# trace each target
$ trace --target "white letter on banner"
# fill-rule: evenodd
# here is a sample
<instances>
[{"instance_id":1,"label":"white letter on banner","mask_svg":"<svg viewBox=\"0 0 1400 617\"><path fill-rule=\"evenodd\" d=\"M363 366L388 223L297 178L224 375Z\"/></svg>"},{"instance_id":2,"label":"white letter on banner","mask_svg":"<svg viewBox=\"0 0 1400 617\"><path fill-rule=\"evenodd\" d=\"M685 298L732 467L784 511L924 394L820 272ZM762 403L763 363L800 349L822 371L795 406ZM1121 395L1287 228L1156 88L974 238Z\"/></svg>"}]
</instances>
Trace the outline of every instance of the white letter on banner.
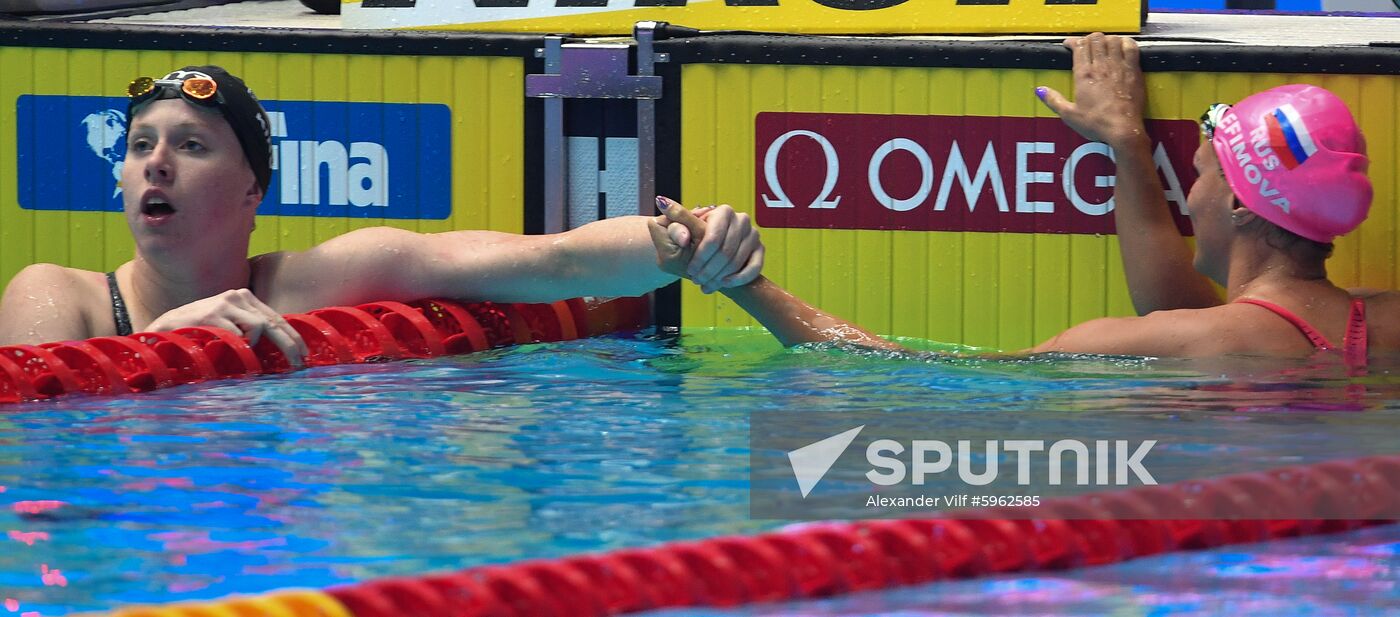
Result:
<instances>
[{"instance_id":1,"label":"white letter on banner","mask_svg":"<svg viewBox=\"0 0 1400 617\"><path fill-rule=\"evenodd\" d=\"M333 205L347 205L347 166L348 155L344 144L334 141L327 141L316 144L314 157L312 165L312 172L319 185L320 165L324 164L328 171L328 204ZM313 203L317 203L319 199L319 187L317 187Z\"/></svg>"},{"instance_id":2,"label":"white letter on banner","mask_svg":"<svg viewBox=\"0 0 1400 617\"><path fill-rule=\"evenodd\" d=\"M1166 152L1163 144L1159 143L1153 156L1156 167L1164 176L1166 186L1164 190L1166 200L1177 204L1179 212L1183 215L1187 215L1186 199L1180 181Z\"/></svg>"},{"instance_id":3,"label":"white letter on banner","mask_svg":"<svg viewBox=\"0 0 1400 617\"><path fill-rule=\"evenodd\" d=\"M1075 183L1075 174L1077 166L1082 158L1091 154L1099 154L1114 160L1113 153L1107 145L1099 142L1088 142L1075 149L1065 163L1062 179L1064 191L1073 206L1084 214L1095 216L1101 216L1113 210L1115 201L1111 195L1105 202L1097 204L1091 203L1083 199L1077 191ZM1095 187L1111 187L1115 185L1115 178L1111 176L1095 176Z\"/></svg>"},{"instance_id":4,"label":"white letter on banner","mask_svg":"<svg viewBox=\"0 0 1400 617\"><path fill-rule=\"evenodd\" d=\"M812 139L822 146L826 164L826 175L821 192L808 207L815 209L835 209L841 198L828 199L836 184L839 172L839 161L834 147L824 136L809 130L794 130L783 134L769 146L764 158L764 171L766 183L776 197L763 196L765 206L772 208L793 208L793 204L782 189L777 173L777 159L782 146L793 137L802 136Z\"/></svg>"},{"instance_id":5,"label":"white letter on banner","mask_svg":"<svg viewBox=\"0 0 1400 617\"><path fill-rule=\"evenodd\" d=\"M872 156L868 170L868 181L873 194L881 205L893 211L900 212L911 210L925 201L932 188L933 176L932 162L926 151L918 143L906 138L897 138L885 142ZM909 152L919 161L921 177L919 188L913 196L905 199L894 199L884 189L880 179L880 169L887 156L897 150Z\"/></svg>"},{"instance_id":6,"label":"white letter on banner","mask_svg":"<svg viewBox=\"0 0 1400 617\"><path fill-rule=\"evenodd\" d=\"M947 165L936 197L935 210L945 211L952 183L955 178L961 183L968 204L969 212L975 211L975 205L982 191L984 185L990 178L995 199L1000 212L1008 212L1008 206L1003 184L1003 179L995 155L993 144L988 142L974 180L969 174L958 144L955 140L951 147Z\"/></svg>"},{"instance_id":7,"label":"white letter on banner","mask_svg":"<svg viewBox=\"0 0 1400 617\"><path fill-rule=\"evenodd\" d=\"M280 182L280 203L285 204L300 204L301 170L300 155L299 157L300 142L293 140L285 140L278 143Z\"/></svg>"},{"instance_id":8,"label":"white letter on banner","mask_svg":"<svg viewBox=\"0 0 1400 617\"><path fill-rule=\"evenodd\" d=\"M1054 213L1054 203L1047 201L1027 201L1027 185L1034 183L1053 183L1054 177L1053 172L1035 171L1028 171L1028 158L1030 154L1054 154L1056 145L1052 142L1016 142L1016 185L1015 189L1016 213Z\"/></svg>"},{"instance_id":9,"label":"white letter on banner","mask_svg":"<svg viewBox=\"0 0 1400 617\"><path fill-rule=\"evenodd\" d=\"M373 206L388 207L389 162L386 150L381 144L370 142L352 142L349 155L353 159L363 158L368 160L351 165L348 171L349 199L351 204L358 207Z\"/></svg>"}]
</instances>

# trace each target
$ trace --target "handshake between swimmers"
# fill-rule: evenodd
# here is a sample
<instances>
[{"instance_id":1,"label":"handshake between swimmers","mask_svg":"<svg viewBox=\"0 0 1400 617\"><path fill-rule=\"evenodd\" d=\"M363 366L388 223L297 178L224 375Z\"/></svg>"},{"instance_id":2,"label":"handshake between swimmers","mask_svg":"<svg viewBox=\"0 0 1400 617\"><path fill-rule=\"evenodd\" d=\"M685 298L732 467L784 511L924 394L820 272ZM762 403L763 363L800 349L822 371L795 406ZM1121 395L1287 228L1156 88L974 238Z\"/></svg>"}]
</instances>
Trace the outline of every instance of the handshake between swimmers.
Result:
<instances>
[{"instance_id":1,"label":"handshake between swimmers","mask_svg":"<svg viewBox=\"0 0 1400 617\"><path fill-rule=\"evenodd\" d=\"M353 230L305 250L248 255L257 209L270 184L271 139L267 114L245 82L216 66L189 66L158 79L138 78L128 86L127 149L122 174L123 213L136 244L132 259L105 273L48 264L29 265L9 282L0 301L0 344L38 343L203 325L221 327L256 341L267 336L296 365L306 352L305 343L281 315L328 306L431 297L509 302L548 302L571 297L640 295L683 276L735 300L785 344L840 340L880 348L898 347L847 321L823 313L760 275L765 250L748 216L725 206L691 212L668 200L660 219L637 216L606 219L560 234L531 236L472 230L425 234L385 227ZM1195 251L1176 231L1150 154L1144 120L1147 94L1134 40L1098 34L1065 40L1073 55L1074 101L1049 88L1036 89L1044 103L1083 137L1110 145L1116 158L1115 225L1136 317L1095 319L1075 326L1028 350L1176 357L1245 354L1292 356L1336 350L1352 364L1365 364L1367 356L1400 348L1400 292L1341 288L1327 278L1325 264L1335 239L1363 222L1373 199L1364 138L1345 102L1320 86L1286 85L1252 95L1232 105L1209 105L1202 117L1203 140L1192 161L1199 176L1186 201L1196 236Z\"/></svg>"}]
</instances>

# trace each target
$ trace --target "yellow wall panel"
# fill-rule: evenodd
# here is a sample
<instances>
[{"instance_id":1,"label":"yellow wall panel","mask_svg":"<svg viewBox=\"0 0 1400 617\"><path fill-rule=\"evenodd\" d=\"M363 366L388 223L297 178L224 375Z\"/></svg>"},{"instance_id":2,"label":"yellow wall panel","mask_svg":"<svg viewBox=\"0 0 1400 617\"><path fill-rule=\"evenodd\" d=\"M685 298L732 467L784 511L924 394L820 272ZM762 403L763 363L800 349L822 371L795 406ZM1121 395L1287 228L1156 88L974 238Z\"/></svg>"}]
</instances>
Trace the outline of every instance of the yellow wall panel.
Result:
<instances>
[{"instance_id":1,"label":"yellow wall panel","mask_svg":"<svg viewBox=\"0 0 1400 617\"><path fill-rule=\"evenodd\" d=\"M72 242L68 232L71 228L70 212L55 212L50 216L45 216L36 221L34 252L34 260L44 262L69 261L69 247ZM49 80L65 89L74 87L69 78L69 50L61 49L36 49L34 56L35 80ZM53 160L46 163L68 166L69 160Z\"/></svg>"},{"instance_id":2,"label":"yellow wall panel","mask_svg":"<svg viewBox=\"0 0 1400 617\"><path fill-rule=\"evenodd\" d=\"M349 56L343 58L344 79L346 83L340 99L327 99L334 100L367 101L386 100L388 89L382 79L349 79L350 75L362 76L382 74L384 58L379 56ZM361 221L364 225L371 226L385 225L389 222L382 218L372 218ZM447 96L441 96L433 100L448 100Z\"/></svg>"},{"instance_id":3,"label":"yellow wall panel","mask_svg":"<svg viewBox=\"0 0 1400 617\"><path fill-rule=\"evenodd\" d=\"M856 263L860 257L857 248L857 235L841 230L824 230L817 231L821 244L821 275L818 284L822 292L823 308L839 315L851 315L858 321L863 316L857 311L855 278L863 273ZM857 112L857 76L866 69L851 67L828 67L821 71L821 88L817 95L823 112ZM878 262L871 265L879 268Z\"/></svg>"},{"instance_id":4,"label":"yellow wall panel","mask_svg":"<svg viewBox=\"0 0 1400 617\"><path fill-rule=\"evenodd\" d=\"M1400 94L1396 80L1377 77L1362 77L1360 81L1357 97L1359 104L1355 111L1361 124L1368 128L1368 152L1373 169L1374 204L1370 215L1353 240L1363 258L1364 265L1359 274L1358 285L1376 288L1394 288L1400 285L1397 275L1396 258L1397 234L1395 209L1383 206L1400 202L1400 193L1396 190L1400 172L1400 163L1397 159L1396 133L1400 126L1397 122L1397 106L1393 103Z\"/></svg>"},{"instance_id":5,"label":"yellow wall panel","mask_svg":"<svg viewBox=\"0 0 1400 617\"><path fill-rule=\"evenodd\" d=\"M160 76L181 66L217 63L243 78L261 99L279 101L426 103L445 105L451 115L451 143L440 144L451 156L450 212L445 219L393 219L338 216L260 216L249 249L253 254L279 250L300 250L353 229L386 224L425 232L467 228L519 232L523 230L524 142L523 60L515 57L387 56L320 54L0 47L0 143L16 144L19 124L33 119L16 118L16 101L23 95L122 96L129 81L138 76ZM0 150L0 283L31 263L46 262L99 271L112 269L131 258L134 246L122 213L114 212L23 209L19 205L18 161L15 146ZM86 195L73 195L70 187L71 203L86 203ZM110 199L111 195L93 195L92 200ZM422 135L428 139L448 136Z\"/></svg>"},{"instance_id":6,"label":"yellow wall panel","mask_svg":"<svg viewBox=\"0 0 1400 617\"><path fill-rule=\"evenodd\" d=\"M118 96L125 91L125 87L134 77L144 75L138 66L137 54L131 53L124 54L110 53L103 50L88 50L101 56L103 82L95 82L103 85L102 89L93 88L89 91L72 92L73 94L114 95ZM96 270L112 270L118 265L130 259L134 250L134 241L130 234L125 218L119 214L92 213L103 221L104 239L102 256L104 265ZM0 280L8 280L14 271L9 269L2 269L0 273ZM11 209L16 202L6 199L0 209ZM167 66L164 70L169 71L171 67ZM63 92L51 92L57 94Z\"/></svg>"},{"instance_id":7,"label":"yellow wall panel","mask_svg":"<svg viewBox=\"0 0 1400 617\"><path fill-rule=\"evenodd\" d=\"M488 95L473 102L473 90L479 90L479 81L471 80L456 85L459 96L455 102L467 110L465 114L474 114L489 121L489 143L477 155L483 155L475 180L488 188L484 198L479 200L457 200L465 207L454 207L454 212L472 216L458 219L459 228L479 228L522 233L523 225L520 208L524 201L523 188L524 147L523 143L524 119L520 100L524 87L524 70L520 61L513 58L484 59L487 83L493 84ZM460 133L476 133L481 128L468 122L464 116ZM475 212L481 212L485 215L479 219Z\"/></svg>"},{"instance_id":8,"label":"yellow wall panel","mask_svg":"<svg viewBox=\"0 0 1400 617\"><path fill-rule=\"evenodd\" d=\"M892 314L891 289L892 271L898 264L892 260L891 235L901 232L885 231L857 235L855 251L865 262L889 264L885 267L856 268L851 272L850 281L854 286L853 296L858 323L878 331L891 332ZM857 72L855 86L857 97L856 109L888 114L894 112L893 70L889 68L868 68ZM752 178L754 174L742 174Z\"/></svg>"},{"instance_id":9,"label":"yellow wall panel","mask_svg":"<svg viewBox=\"0 0 1400 617\"><path fill-rule=\"evenodd\" d=\"M916 280L904 293L925 296L928 315L928 338L936 341L953 342L969 340L964 329L966 325L962 303L970 283L964 275L968 262L968 234L957 232L942 233L942 242L930 242L920 234L906 234L928 246L929 274L927 286L920 286ZM929 75L925 96L928 106L926 114L959 116L967 113L967 85L959 69L936 68L932 69L917 69Z\"/></svg>"},{"instance_id":10,"label":"yellow wall panel","mask_svg":"<svg viewBox=\"0 0 1400 617\"><path fill-rule=\"evenodd\" d=\"M275 67L276 75L276 92L262 97L283 100L314 100L313 81L307 78L312 69L313 59L310 55L294 54L280 54ZM255 237L267 227L273 227L272 231L275 235L277 247L298 246L312 247L316 242L314 219L307 217L276 217L274 221L259 221ZM246 79L251 82L251 76Z\"/></svg>"},{"instance_id":11,"label":"yellow wall panel","mask_svg":"<svg viewBox=\"0 0 1400 617\"><path fill-rule=\"evenodd\" d=\"M1036 344L1071 325L1100 316L1133 314L1116 238L1110 234L884 231L865 229L765 229L768 276L824 310L848 318L881 333L1013 350ZM1068 72L1009 69L982 69L688 64L682 68L682 185L687 202L727 201L738 210L756 214L755 119L762 112L794 112L1054 118L1032 95L1036 85L1072 91ZM1400 94L1400 77L1384 76L1165 72L1148 74L1149 118L1194 121L1211 102L1234 102L1253 92L1286 83L1305 82L1327 87L1349 103L1367 135L1376 195L1371 215L1359 231L1338 240L1328 271L1343 286L1400 287L1400 223L1396 213L1400 190L1400 145L1396 144L1400 115L1394 102ZM682 305L684 327L750 324L732 303L705 298L687 286ZM981 144L963 144L965 158L981 157Z\"/></svg>"},{"instance_id":12,"label":"yellow wall panel","mask_svg":"<svg viewBox=\"0 0 1400 617\"><path fill-rule=\"evenodd\" d=\"M1001 264L998 288L997 312L999 321L997 347L1009 349L1018 345L1018 341L1034 340L1032 333L1036 322L1037 308L1034 302L1034 283L1037 279L1036 270L1041 264L1035 259L1034 248L1036 236L1031 234L1001 234L999 257ZM1014 117L1032 117L1036 115L1035 108L1039 103L1031 94L1036 86L1031 72L1024 70L1006 70L993 73L999 82L991 92L1002 93L988 109L995 110L996 115Z\"/></svg>"},{"instance_id":13,"label":"yellow wall panel","mask_svg":"<svg viewBox=\"0 0 1400 617\"><path fill-rule=\"evenodd\" d=\"M346 56L333 55L315 55L306 57L310 60L310 68L307 74L312 93L308 100L325 101L346 101L348 73ZM350 229L349 220L339 217L314 217L308 219L312 226L312 243L320 243L343 234ZM342 120L337 118L331 121L348 123L348 119ZM317 117L315 121L320 122L324 119Z\"/></svg>"},{"instance_id":14,"label":"yellow wall panel","mask_svg":"<svg viewBox=\"0 0 1400 617\"><path fill-rule=\"evenodd\" d=\"M16 272L35 261L34 248L34 212L15 208L0 208L0 272L6 280ZM34 80L32 68L34 64L34 50L21 48L0 48L0 88L12 88L32 91ZM17 163L12 157L0 158L0 199L7 203L16 203L18 191ZM17 124L29 120L0 113L0 143L18 143Z\"/></svg>"},{"instance_id":15,"label":"yellow wall panel","mask_svg":"<svg viewBox=\"0 0 1400 617\"><path fill-rule=\"evenodd\" d=\"M927 318L929 307L928 296L917 291L930 276L929 250L928 243L920 241L916 234L889 231L892 268L882 282L887 285L891 316L887 331L905 332L911 337L930 338ZM889 112L900 114L926 114L928 110L928 76L926 71L913 69L892 69L892 99ZM874 293L880 295L878 288Z\"/></svg>"},{"instance_id":16,"label":"yellow wall panel","mask_svg":"<svg viewBox=\"0 0 1400 617\"><path fill-rule=\"evenodd\" d=\"M822 282L827 264L836 260L826 259L827 248L822 245L822 231L807 229L786 230L788 244L786 253L782 255L769 254L768 259L784 263L787 277L784 282L792 292L804 298L817 298L819 302L826 302ZM824 69L808 66L792 67L772 67L787 76L783 83L784 105L788 110L810 112L823 111L820 92ZM730 203L736 208L753 212L749 196L738 196ZM685 166L687 142L682 141L682 162ZM752 124L730 130L741 130L752 134ZM683 76L683 96L691 96ZM688 192L690 185L683 176L682 185ZM685 304L682 309L684 325ZM785 109L781 106L766 109ZM722 126L716 118L716 127ZM749 154L736 152L735 156ZM728 118L723 124L731 124Z\"/></svg>"}]
</instances>

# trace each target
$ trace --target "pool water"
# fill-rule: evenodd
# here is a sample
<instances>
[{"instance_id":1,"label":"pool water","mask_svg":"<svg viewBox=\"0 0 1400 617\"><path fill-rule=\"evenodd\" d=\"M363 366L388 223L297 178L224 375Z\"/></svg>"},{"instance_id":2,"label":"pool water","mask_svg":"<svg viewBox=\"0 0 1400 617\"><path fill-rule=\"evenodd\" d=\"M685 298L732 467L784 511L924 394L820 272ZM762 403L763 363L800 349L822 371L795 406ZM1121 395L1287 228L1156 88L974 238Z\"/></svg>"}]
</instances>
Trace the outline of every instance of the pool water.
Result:
<instances>
[{"instance_id":1,"label":"pool water","mask_svg":"<svg viewBox=\"0 0 1400 617\"><path fill-rule=\"evenodd\" d=\"M0 409L0 600L8 614L55 615L124 605L210 598L289 587L322 587L374 578L772 529L791 522L749 518L749 416L785 413L800 427L802 413L879 413L920 425L1054 427L1097 424L1127 433L1171 435L1159 467L1166 480L1232 473L1244 462L1269 467L1400 451L1400 361L1382 361L1365 377L1347 376L1339 366L1242 359L1194 362L1109 358L967 359L932 353L892 355L817 347L784 352L765 333L728 330L668 338L618 337L501 350L453 358L320 368L291 375L193 385L138 396L70 399ZM735 614L1075 614L1125 611L1129 614L1209 614L1241 607L1293 614L1368 614L1400 606L1396 525L1341 535L1154 557L1109 567L948 583L806 603L745 609Z\"/></svg>"}]
</instances>

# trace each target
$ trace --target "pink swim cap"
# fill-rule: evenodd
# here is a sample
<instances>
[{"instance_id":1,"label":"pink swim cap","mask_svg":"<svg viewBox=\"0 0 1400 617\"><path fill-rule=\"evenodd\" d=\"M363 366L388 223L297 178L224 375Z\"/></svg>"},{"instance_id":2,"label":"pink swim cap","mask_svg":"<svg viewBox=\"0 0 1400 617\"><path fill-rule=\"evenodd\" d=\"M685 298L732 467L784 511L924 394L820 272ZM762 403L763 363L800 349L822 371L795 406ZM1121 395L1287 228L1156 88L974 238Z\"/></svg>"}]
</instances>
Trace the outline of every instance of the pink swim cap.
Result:
<instances>
[{"instance_id":1,"label":"pink swim cap","mask_svg":"<svg viewBox=\"0 0 1400 617\"><path fill-rule=\"evenodd\" d=\"M1366 218L1372 199L1372 187L1367 177L1368 162L1364 138L1345 103L1326 89L1309 85L1286 85L1251 95L1221 114L1211 140L1230 187L1245 207L1265 219L1300 236L1325 244L1357 227Z\"/></svg>"}]
</instances>

